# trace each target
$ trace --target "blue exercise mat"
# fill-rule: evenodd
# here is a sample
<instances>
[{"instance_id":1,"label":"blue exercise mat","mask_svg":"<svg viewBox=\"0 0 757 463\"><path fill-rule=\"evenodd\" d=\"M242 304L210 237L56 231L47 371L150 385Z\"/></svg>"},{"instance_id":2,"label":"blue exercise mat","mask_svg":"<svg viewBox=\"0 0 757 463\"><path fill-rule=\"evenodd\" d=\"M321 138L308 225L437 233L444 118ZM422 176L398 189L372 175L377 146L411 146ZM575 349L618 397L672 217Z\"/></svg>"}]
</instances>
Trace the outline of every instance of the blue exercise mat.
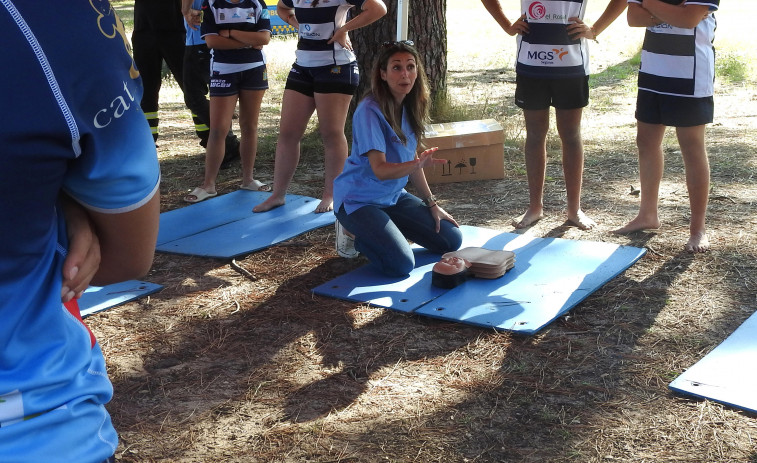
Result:
<instances>
[{"instance_id":1,"label":"blue exercise mat","mask_svg":"<svg viewBox=\"0 0 757 463\"><path fill-rule=\"evenodd\" d=\"M757 311L725 340L703 358L669 384L670 389L679 393L707 399L752 412L757 414L757 371L754 367L757 363Z\"/></svg>"},{"instance_id":2,"label":"blue exercise mat","mask_svg":"<svg viewBox=\"0 0 757 463\"><path fill-rule=\"evenodd\" d=\"M164 252L209 257L230 258L256 251L289 239L314 229L334 224L335 219L333 212L321 213L314 213L319 201L314 198L296 195L287 195L286 204L263 213L253 213L251 208L266 199L271 193L243 190L233 192L182 208L162 213L160 217L160 227L156 250Z\"/></svg>"},{"instance_id":3,"label":"blue exercise mat","mask_svg":"<svg viewBox=\"0 0 757 463\"><path fill-rule=\"evenodd\" d=\"M95 313L129 302L154 293L162 289L163 286L142 281L132 280L101 287L91 286L86 290L78 301L80 312L83 318Z\"/></svg>"},{"instance_id":4,"label":"blue exercise mat","mask_svg":"<svg viewBox=\"0 0 757 463\"><path fill-rule=\"evenodd\" d=\"M507 250L515 252L515 265L503 277L491 280L472 278L449 291L431 286L431 273L433 265L441 256L416 248L416 267L406 279L390 279L365 266L313 289L316 294L370 304L395 310L497 329L532 334L576 305L597 289L629 267L645 254L645 249L607 243L551 238L539 238L462 225L464 239L462 247L477 246L492 250Z\"/></svg>"}]
</instances>

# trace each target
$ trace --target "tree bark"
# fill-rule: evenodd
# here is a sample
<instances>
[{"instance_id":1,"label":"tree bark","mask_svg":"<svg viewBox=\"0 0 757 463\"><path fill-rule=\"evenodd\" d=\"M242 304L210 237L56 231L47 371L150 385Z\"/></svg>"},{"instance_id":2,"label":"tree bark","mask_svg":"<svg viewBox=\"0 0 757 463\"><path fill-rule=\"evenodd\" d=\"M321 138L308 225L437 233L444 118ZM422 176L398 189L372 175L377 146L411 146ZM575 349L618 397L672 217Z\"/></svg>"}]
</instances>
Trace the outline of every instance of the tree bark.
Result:
<instances>
[{"instance_id":1,"label":"tree bark","mask_svg":"<svg viewBox=\"0 0 757 463\"><path fill-rule=\"evenodd\" d=\"M446 0L409 0L408 30L407 39L413 41L422 59L429 81L433 101L446 94L447 52L446 6ZM350 114L360 98L370 87L370 78L371 70L384 42L396 40L397 10L397 0L386 0L387 15L370 25L351 32L351 38L357 57L361 77L360 84L351 108Z\"/></svg>"}]
</instances>

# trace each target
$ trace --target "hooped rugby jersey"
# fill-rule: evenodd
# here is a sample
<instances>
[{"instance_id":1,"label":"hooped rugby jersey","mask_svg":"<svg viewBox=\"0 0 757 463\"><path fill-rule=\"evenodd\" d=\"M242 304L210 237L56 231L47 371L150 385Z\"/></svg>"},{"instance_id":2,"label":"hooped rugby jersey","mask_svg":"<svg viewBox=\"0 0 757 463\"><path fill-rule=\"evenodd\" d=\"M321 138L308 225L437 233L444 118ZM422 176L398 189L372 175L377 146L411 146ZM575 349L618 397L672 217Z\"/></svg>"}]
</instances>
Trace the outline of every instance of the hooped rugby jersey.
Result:
<instances>
[{"instance_id":1,"label":"hooped rugby jersey","mask_svg":"<svg viewBox=\"0 0 757 463\"><path fill-rule=\"evenodd\" d=\"M284 5L295 10L295 15L300 26L298 31L299 39L296 54L296 63L301 66L308 67L315 67L333 65L343 65L355 61L356 57L353 52L344 48L337 42L330 44L326 43L333 37L335 31L346 23L348 10L354 7L362 8L364 0L320 0L314 7L311 0L282 0Z\"/></svg>"},{"instance_id":2,"label":"hooped rugby jersey","mask_svg":"<svg viewBox=\"0 0 757 463\"><path fill-rule=\"evenodd\" d=\"M202 36L217 35L218 31L228 29L249 32L271 31L270 15L266 5L263 0L242 0L237 3L224 0L204 0L202 9L203 13L203 21L201 27ZM255 48L242 48L238 49L211 49L211 74L227 74L246 70L265 65L265 56L262 50Z\"/></svg>"},{"instance_id":3,"label":"hooped rugby jersey","mask_svg":"<svg viewBox=\"0 0 757 463\"><path fill-rule=\"evenodd\" d=\"M665 23L647 28L643 43L638 81L638 89L663 94L699 98L712 96L714 92L715 54L713 43L716 26L716 20L712 12L718 9L720 0L687 0L686 5L707 5L711 13L694 28L678 28ZM629 0L629 3L642 4L637 0Z\"/></svg>"},{"instance_id":4,"label":"hooped rugby jersey","mask_svg":"<svg viewBox=\"0 0 757 463\"><path fill-rule=\"evenodd\" d=\"M568 18L575 17L583 19L587 0L521 0L522 11L528 23L529 33L517 36L517 51L516 72L522 75L543 78L558 78L581 77L589 75L589 53L587 39L572 40L567 33Z\"/></svg>"}]
</instances>

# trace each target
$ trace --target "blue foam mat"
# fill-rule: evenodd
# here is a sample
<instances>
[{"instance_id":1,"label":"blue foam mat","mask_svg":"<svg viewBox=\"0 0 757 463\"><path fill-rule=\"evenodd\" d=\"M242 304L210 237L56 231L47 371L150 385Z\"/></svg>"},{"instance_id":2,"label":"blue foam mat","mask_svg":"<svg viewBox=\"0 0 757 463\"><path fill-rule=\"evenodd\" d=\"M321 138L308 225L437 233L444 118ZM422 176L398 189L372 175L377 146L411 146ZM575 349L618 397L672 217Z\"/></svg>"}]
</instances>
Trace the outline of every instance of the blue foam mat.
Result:
<instances>
[{"instance_id":1,"label":"blue foam mat","mask_svg":"<svg viewBox=\"0 0 757 463\"><path fill-rule=\"evenodd\" d=\"M78 301L80 312L83 318L95 313L147 296L161 290L163 286L147 282L135 280L131 280L123 282L109 285L103 287L91 286L86 290Z\"/></svg>"},{"instance_id":2,"label":"blue foam mat","mask_svg":"<svg viewBox=\"0 0 757 463\"><path fill-rule=\"evenodd\" d=\"M646 253L645 249L606 243L554 238L539 238L474 227L463 226L464 246L477 246L495 250L509 250L515 252L515 266L501 278L491 280L474 278L449 291L431 286L431 269L440 256L416 249L416 267L409 277L402 279L390 279L382 276L367 266L341 276L314 289L315 294L367 303L395 310L497 329L532 334L576 305L597 289L632 265Z\"/></svg>"},{"instance_id":3,"label":"blue foam mat","mask_svg":"<svg viewBox=\"0 0 757 463\"><path fill-rule=\"evenodd\" d=\"M735 331L730 336L698 362L688 369L668 385L670 389L679 393L711 400L751 412L757 413L757 371L754 367L757 363L757 311Z\"/></svg>"},{"instance_id":4,"label":"blue foam mat","mask_svg":"<svg viewBox=\"0 0 757 463\"><path fill-rule=\"evenodd\" d=\"M229 258L253 252L292 238L308 231L333 224L335 220L333 212L321 213L313 213L319 202L314 198L297 195L287 195L286 204L263 213L252 213L252 207L266 199L271 193L243 190L237 191L182 208L162 213L160 219L160 227L156 249L163 252L210 257Z\"/></svg>"}]
</instances>

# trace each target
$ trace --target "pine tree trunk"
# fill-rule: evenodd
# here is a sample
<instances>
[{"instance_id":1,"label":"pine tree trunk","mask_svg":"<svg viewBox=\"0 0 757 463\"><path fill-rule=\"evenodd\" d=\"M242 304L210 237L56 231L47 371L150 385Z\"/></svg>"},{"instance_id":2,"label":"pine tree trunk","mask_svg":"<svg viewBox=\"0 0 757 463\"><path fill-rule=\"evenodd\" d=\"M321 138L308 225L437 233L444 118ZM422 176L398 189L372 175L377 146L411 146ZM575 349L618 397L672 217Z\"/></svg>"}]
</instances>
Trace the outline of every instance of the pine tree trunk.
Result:
<instances>
[{"instance_id":1,"label":"pine tree trunk","mask_svg":"<svg viewBox=\"0 0 757 463\"><path fill-rule=\"evenodd\" d=\"M409 0L408 30L407 39L413 41L423 60L431 89L432 99L445 94L446 90L447 55L446 0ZM360 98L370 87L370 75L373 64L380 51L382 42L396 40L397 10L397 0L386 0L387 15L370 25L349 33L356 53L361 77L360 86L356 94L358 98L353 99L353 109Z\"/></svg>"}]
</instances>

